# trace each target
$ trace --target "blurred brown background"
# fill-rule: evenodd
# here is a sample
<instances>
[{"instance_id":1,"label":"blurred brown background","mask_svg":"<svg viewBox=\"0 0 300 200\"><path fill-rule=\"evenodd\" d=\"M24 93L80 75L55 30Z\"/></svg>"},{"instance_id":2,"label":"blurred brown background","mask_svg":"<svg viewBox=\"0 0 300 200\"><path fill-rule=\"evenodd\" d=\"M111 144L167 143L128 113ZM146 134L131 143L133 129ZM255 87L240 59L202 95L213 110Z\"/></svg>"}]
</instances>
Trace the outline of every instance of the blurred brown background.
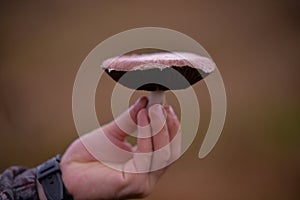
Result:
<instances>
[{"instance_id":1,"label":"blurred brown background","mask_svg":"<svg viewBox=\"0 0 300 200\"><path fill-rule=\"evenodd\" d=\"M265 199L300 199L300 90L299 67L300 37L300 3L296 0L285 0L184 1L50 1L46 2L36 1L2 1L0 8L0 44L0 171L11 165L24 165L32 167L58 153L63 153L71 141L78 137L73 124L71 104L72 88L76 73L85 56L100 42L112 35L128 29L146 26L156 26L174 29L190 36L202 44L211 55L221 71L227 92L228 102L227 120L220 140L209 156L202 160L197 159L198 151L206 130L209 117L209 98L204 83L199 83L193 88L203 91L199 95L204 122L194 143L184 155L164 176L148 199ZM110 93L114 83L106 76L103 80L108 89L98 91L96 100L106 102L96 104L103 123L112 119L109 108ZM169 98L170 103L175 103L177 113L179 108L171 94Z\"/></svg>"}]
</instances>

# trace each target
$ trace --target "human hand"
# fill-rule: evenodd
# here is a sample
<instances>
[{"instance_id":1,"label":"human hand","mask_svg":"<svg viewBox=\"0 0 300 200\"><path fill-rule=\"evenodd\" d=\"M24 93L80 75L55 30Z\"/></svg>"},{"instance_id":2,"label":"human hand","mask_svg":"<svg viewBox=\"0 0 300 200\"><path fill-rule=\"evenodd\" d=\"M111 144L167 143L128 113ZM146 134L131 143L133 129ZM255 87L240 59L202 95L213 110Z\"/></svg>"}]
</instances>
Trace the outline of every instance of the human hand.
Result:
<instances>
[{"instance_id":1,"label":"human hand","mask_svg":"<svg viewBox=\"0 0 300 200\"><path fill-rule=\"evenodd\" d=\"M61 166L63 181L69 192L73 195L74 199L115 199L138 198L147 196L151 191L170 163L176 160L180 156L181 148L181 141L180 124L176 115L170 106L153 105L146 110L147 100L144 96L136 102L129 110L121 115L115 120L99 129L87 134L73 142L62 157ZM127 133L132 133L136 128L138 131L137 146L132 146L126 142ZM116 167L112 168L106 165L109 163ZM92 154L88 150L92 150Z\"/></svg>"}]
</instances>

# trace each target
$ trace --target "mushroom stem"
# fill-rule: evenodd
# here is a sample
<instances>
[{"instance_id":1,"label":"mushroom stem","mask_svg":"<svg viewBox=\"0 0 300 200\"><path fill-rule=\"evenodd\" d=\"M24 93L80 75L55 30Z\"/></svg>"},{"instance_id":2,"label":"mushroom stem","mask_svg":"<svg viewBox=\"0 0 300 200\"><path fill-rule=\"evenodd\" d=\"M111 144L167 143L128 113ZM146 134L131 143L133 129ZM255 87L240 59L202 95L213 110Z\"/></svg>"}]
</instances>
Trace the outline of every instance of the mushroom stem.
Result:
<instances>
[{"instance_id":1,"label":"mushroom stem","mask_svg":"<svg viewBox=\"0 0 300 200\"><path fill-rule=\"evenodd\" d=\"M149 107L154 104L164 104L166 102L165 93L166 92L162 91L156 90L158 91L154 91L150 92L148 99L149 99L147 107Z\"/></svg>"}]
</instances>

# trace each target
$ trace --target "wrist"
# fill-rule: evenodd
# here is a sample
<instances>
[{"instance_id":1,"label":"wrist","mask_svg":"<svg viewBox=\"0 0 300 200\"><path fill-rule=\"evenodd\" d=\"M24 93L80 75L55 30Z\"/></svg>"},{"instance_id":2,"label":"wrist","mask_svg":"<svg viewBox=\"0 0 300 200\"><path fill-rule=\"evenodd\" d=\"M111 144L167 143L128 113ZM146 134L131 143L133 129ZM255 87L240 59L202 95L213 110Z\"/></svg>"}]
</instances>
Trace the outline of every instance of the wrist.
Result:
<instances>
[{"instance_id":1,"label":"wrist","mask_svg":"<svg viewBox=\"0 0 300 200\"><path fill-rule=\"evenodd\" d=\"M37 178L36 180L37 189L38 193L38 196L40 200L47 200L47 199L42 186L38 180Z\"/></svg>"},{"instance_id":2,"label":"wrist","mask_svg":"<svg viewBox=\"0 0 300 200\"><path fill-rule=\"evenodd\" d=\"M70 190L73 188L70 188L70 181L72 184L72 179L70 179L70 174L67 172L69 171L68 168L68 164L62 160L62 162L60 164L61 174L61 178L64 185L64 187L68 193L69 194L73 196L73 192Z\"/></svg>"},{"instance_id":3,"label":"wrist","mask_svg":"<svg viewBox=\"0 0 300 200\"><path fill-rule=\"evenodd\" d=\"M73 200L72 196L70 195L64 185L61 174L62 173L60 167L60 157L59 155L55 157L38 166L36 171L37 171L37 179L38 192L39 196L41 199L54 200Z\"/></svg>"}]
</instances>

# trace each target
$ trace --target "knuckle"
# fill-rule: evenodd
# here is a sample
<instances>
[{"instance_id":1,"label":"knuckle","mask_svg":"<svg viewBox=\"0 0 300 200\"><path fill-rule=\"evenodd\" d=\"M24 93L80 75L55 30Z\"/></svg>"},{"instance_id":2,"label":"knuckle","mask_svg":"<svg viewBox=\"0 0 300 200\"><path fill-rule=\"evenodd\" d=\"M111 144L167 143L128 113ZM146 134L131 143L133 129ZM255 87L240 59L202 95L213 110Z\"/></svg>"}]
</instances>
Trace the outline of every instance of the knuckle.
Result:
<instances>
[{"instance_id":1,"label":"knuckle","mask_svg":"<svg viewBox=\"0 0 300 200\"><path fill-rule=\"evenodd\" d=\"M147 181L141 183L140 184L136 184L136 190L135 188L136 192L135 190L136 195L143 198L144 197L148 196L150 194L151 190L151 188Z\"/></svg>"},{"instance_id":2,"label":"knuckle","mask_svg":"<svg viewBox=\"0 0 300 200\"><path fill-rule=\"evenodd\" d=\"M166 126L164 125L163 125L160 131L159 132L159 133L164 134L168 132L168 130Z\"/></svg>"},{"instance_id":3,"label":"knuckle","mask_svg":"<svg viewBox=\"0 0 300 200\"><path fill-rule=\"evenodd\" d=\"M153 154L153 158L154 164L156 164L160 166L164 165L170 158L171 157L171 153L169 149L169 144L166 145L160 149L154 152Z\"/></svg>"},{"instance_id":4,"label":"knuckle","mask_svg":"<svg viewBox=\"0 0 300 200\"><path fill-rule=\"evenodd\" d=\"M167 143L167 145L163 147L161 153L160 151L160 156L163 162L164 161L168 161L169 160L171 156L171 152L169 150L169 146Z\"/></svg>"},{"instance_id":5,"label":"knuckle","mask_svg":"<svg viewBox=\"0 0 300 200\"><path fill-rule=\"evenodd\" d=\"M118 190L117 194L118 199L121 198L123 198L125 196L133 196L137 198L143 198L149 195L150 194L152 189L149 183L148 184L148 179L143 178L138 175L135 175L131 174L127 176L126 179L122 179L122 180L118 182Z\"/></svg>"}]
</instances>

